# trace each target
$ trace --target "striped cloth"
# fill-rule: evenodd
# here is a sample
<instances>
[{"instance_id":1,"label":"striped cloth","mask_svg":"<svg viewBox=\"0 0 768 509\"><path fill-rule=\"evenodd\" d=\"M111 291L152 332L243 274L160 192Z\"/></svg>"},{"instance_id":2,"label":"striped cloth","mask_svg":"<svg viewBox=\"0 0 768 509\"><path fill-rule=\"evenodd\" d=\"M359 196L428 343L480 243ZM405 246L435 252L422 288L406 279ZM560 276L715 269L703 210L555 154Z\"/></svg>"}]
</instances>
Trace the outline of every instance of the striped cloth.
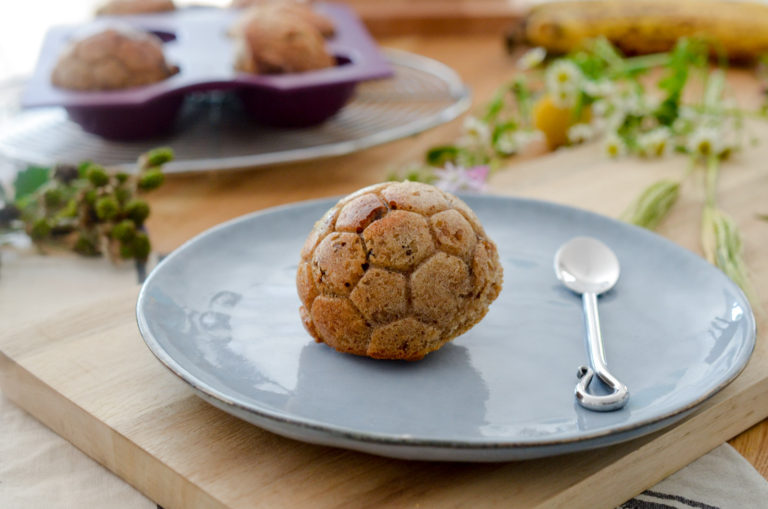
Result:
<instances>
[{"instance_id":1,"label":"striped cloth","mask_svg":"<svg viewBox=\"0 0 768 509\"><path fill-rule=\"evenodd\" d=\"M723 444L706 455L662 481L655 486L621 505L619 509L768 509L768 483L737 451L727 444Z\"/></svg>"}]
</instances>

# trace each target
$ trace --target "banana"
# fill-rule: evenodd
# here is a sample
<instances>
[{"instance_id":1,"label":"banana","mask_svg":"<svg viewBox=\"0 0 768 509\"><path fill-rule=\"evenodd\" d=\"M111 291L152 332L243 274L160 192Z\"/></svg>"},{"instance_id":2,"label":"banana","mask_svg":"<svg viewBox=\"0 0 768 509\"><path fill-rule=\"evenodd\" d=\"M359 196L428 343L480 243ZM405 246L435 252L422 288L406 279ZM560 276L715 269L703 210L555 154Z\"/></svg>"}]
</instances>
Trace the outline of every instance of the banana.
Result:
<instances>
[{"instance_id":1,"label":"banana","mask_svg":"<svg viewBox=\"0 0 768 509\"><path fill-rule=\"evenodd\" d=\"M553 53L566 53L578 48L587 39L604 36L627 54L643 54L661 52L671 49L680 37L700 37L712 43L714 52L722 50L733 60L751 60L768 51L768 5L753 2L706 0L587 0L583 1L561 1L541 4L533 8L526 17L524 31L526 41L530 44L543 47Z\"/></svg>"}]
</instances>

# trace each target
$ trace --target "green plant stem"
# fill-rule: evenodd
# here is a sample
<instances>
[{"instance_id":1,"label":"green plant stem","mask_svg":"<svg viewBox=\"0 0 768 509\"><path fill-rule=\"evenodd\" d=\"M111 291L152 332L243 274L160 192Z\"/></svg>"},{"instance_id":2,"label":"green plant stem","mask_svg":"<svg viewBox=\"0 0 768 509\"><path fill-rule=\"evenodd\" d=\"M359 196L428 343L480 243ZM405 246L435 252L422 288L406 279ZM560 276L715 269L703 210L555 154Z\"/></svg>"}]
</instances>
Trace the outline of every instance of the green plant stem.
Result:
<instances>
[{"instance_id":1,"label":"green plant stem","mask_svg":"<svg viewBox=\"0 0 768 509\"><path fill-rule=\"evenodd\" d=\"M625 75L647 70L652 68L666 65L669 61L670 57L669 53L657 53L647 55L625 58L621 66L617 66L611 73L612 78L613 77Z\"/></svg>"},{"instance_id":2,"label":"green plant stem","mask_svg":"<svg viewBox=\"0 0 768 509\"><path fill-rule=\"evenodd\" d=\"M721 104L723 93L725 89L726 79L724 71L720 69L717 69L710 72L707 77L705 91L703 97L703 106L708 109L711 109L718 113L722 112Z\"/></svg>"},{"instance_id":3,"label":"green plant stem","mask_svg":"<svg viewBox=\"0 0 768 509\"><path fill-rule=\"evenodd\" d=\"M716 155L711 155L707 158L706 173L706 205L715 209L716 203L716 190L719 173L720 158Z\"/></svg>"}]
</instances>

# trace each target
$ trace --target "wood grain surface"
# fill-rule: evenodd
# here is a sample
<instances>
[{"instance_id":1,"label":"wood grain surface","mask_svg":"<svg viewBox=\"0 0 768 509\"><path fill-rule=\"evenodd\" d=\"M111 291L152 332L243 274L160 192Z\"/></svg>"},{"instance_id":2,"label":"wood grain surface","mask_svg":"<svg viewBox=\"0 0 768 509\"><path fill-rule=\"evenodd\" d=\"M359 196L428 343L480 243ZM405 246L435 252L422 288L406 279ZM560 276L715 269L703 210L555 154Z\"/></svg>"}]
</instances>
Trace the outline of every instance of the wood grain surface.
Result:
<instances>
[{"instance_id":1,"label":"wood grain surface","mask_svg":"<svg viewBox=\"0 0 768 509\"><path fill-rule=\"evenodd\" d=\"M168 509L206 507L470 506L475 507L614 507L752 425L763 421L732 443L768 478L768 353L765 314L758 317L760 331L754 357L738 379L677 426L631 442L582 454L518 463L478 465L407 462L295 442L258 429L205 404L155 360L140 340L133 315L138 286L130 266L112 270L106 261L18 255L3 258L0 300L4 323L0 338L0 385L7 396L72 443ZM194 235L222 221L258 209L304 199L342 194L383 179L390 170L421 157L430 144L451 139L458 133L459 121L424 134L347 157L249 171L217 172L173 178L151 198L153 211L149 226L156 249L166 253ZM601 156L598 146L586 146L513 163L491 179L492 192L546 199L616 216L641 187L662 176L681 175L686 163L674 157L659 163L633 160L609 161ZM745 253L765 308L768 303L768 259L765 255L768 226L754 215L768 212L768 170L768 125L751 126L765 143L738 155L723 171L719 195L721 206L732 214L745 235ZM435 57L456 68L482 101L515 69L497 37L415 37L387 38L383 43ZM702 191L695 177L687 182L681 202L659 232L690 250L698 251L698 224ZM758 85L744 73L732 73L731 81L746 102L758 97Z\"/></svg>"},{"instance_id":2,"label":"wood grain surface","mask_svg":"<svg viewBox=\"0 0 768 509\"><path fill-rule=\"evenodd\" d=\"M410 34L433 35L502 34L519 25L527 8L534 3L530 0L390 0L386 2L375 0L344 0L355 9L373 34L380 37Z\"/></svg>"}]
</instances>

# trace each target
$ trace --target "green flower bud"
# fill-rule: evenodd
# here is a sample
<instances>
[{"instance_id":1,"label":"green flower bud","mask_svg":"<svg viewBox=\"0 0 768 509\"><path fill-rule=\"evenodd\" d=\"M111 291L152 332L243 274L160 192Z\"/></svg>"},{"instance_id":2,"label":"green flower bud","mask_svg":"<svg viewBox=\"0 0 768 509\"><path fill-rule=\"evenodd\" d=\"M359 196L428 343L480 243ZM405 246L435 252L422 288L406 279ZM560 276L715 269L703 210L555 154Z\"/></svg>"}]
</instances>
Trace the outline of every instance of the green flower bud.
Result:
<instances>
[{"instance_id":1,"label":"green flower bud","mask_svg":"<svg viewBox=\"0 0 768 509\"><path fill-rule=\"evenodd\" d=\"M105 196L100 198L96 201L95 208L96 214L99 219L108 221L114 218L117 214L119 210L119 206L117 200L112 196Z\"/></svg>"},{"instance_id":2,"label":"green flower bud","mask_svg":"<svg viewBox=\"0 0 768 509\"><path fill-rule=\"evenodd\" d=\"M78 211L77 201L74 199L70 199L67 203L65 207L60 210L57 214L58 217L65 218L72 218L77 217Z\"/></svg>"},{"instance_id":3,"label":"green flower bud","mask_svg":"<svg viewBox=\"0 0 768 509\"><path fill-rule=\"evenodd\" d=\"M88 170L94 163L90 161L83 161L77 166L78 174L80 178L86 178L87 176L87 172Z\"/></svg>"},{"instance_id":4,"label":"green flower bud","mask_svg":"<svg viewBox=\"0 0 768 509\"><path fill-rule=\"evenodd\" d=\"M114 193L116 198L120 204L124 204L129 201L132 196L131 190L122 187L118 187Z\"/></svg>"},{"instance_id":5,"label":"green flower bud","mask_svg":"<svg viewBox=\"0 0 768 509\"><path fill-rule=\"evenodd\" d=\"M131 243L131 248L133 252L133 256L135 259L143 261L147 259L151 251L151 247L148 235L144 232L137 232L136 235Z\"/></svg>"},{"instance_id":6,"label":"green flower bud","mask_svg":"<svg viewBox=\"0 0 768 509\"><path fill-rule=\"evenodd\" d=\"M30 237L34 240L41 240L49 236L51 231L51 225L46 218L38 218L33 224L29 232Z\"/></svg>"},{"instance_id":7,"label":"green flower bud","mask_svg":"<svg viewBox=\"0 0 768 509\"><path fill-rule=\"evenodd\" d=\"M129 242L133 240L136 234L136 230L135 223L129 219L125 219L119 223L114 226L111 231L111 236L115 239L123 243Z\"/></svg>"},{"instance_id":8,"label":"green flower bud","mask_svg":"<svg viewBox=\"0 0 768 509\"><path fill-rule=\"evenodd\" d=\"M122 259L130 259L134 257L134 253L133 246L130 242L126 244L121 244L119 250L119 254Z\"/></svg>"},{"instance_id":9,"label":"green flower bud","mask_svg":"<svg viewBox=\"0 0 768 509\"><path fill-rule=\"evenodd\" d=\"M76 252L82 255L89 256L95 256L100 254L98 247L94 241L81 233L78 237L73 248Z\"/></svg>"},{"instance_id":10,"label":"green flower bud","mask_svg":"<svg viewBox=\"0 0 768 509\"><path fill-rule=\"evenodd\" d=\"M169 147L161 147L149 151L146 155L146 164L148 167L157 166L164 164L164 163L172 161L174 157L174 151Z\"/></svg>"},{"instance_id":11,"label":"green flower bud","mask_svg":"<svg viewBox=\"0 0 768 509\"><path fill-rule=\"evenodd\" d=\"M121 184L126 182L128 180L129 176L127 173L123 172L118 172L115 176L116 180Z\"/></svg>"},{"instance_id":12,"label":"green flower bud","mask_svg":"<svg viewBox=\"0 0 768 509\"><path fill-rule=\"evenodd\" d=\"M146 191L152 190L157 188L163 183L164 179L164 175L162 171L158 168L150 168L139 177L138 185L139 189Z\"/></svg>"},{"instance_id":13,"label":"green flower bud","mask_svg":"<svg viewBox=\"0 0 768 509\"><path fill-rule=\"evenodd\" d=\"M46 206L51 207L56 207L62 204L64 200L64 193L62 189L58 187L53 187L48 189L44 193L44 199Z\"/></svg>"},{"instance_id":14,"label":"green flower bud","mask_svg":"<svg viewBox=\"0 0 768 509\"><path fill-rule=\"evenodd\" d=\"M87 205L92 206L95 204L97 197L98 196L96 191L92 189L89 190L84 193L84 200Z\"/></svg>"},{"instance_id":15,"label":"green flower bud","mask_svg":"<svg viewBox=\"0 0 768 509\"><path fill-rule=\"evenodd\" d=\"M146 201L139 199L134 199L126 204L124 211L126 216L132 220L137 226L141 226L149 215L150 211L149 205Z\"/></svg>"},{"instance_id":16,"label":"green flower bud","mask_svg":"<svg viewBox=\"0 0 768 509\"><path fill-rule=\"evenodd\" d=\"M106 185L109 181L109 177L105 169L98 165L90 165L86 171L86 175L91 184L97 187L101 187Z\"/></svg>"}]
</instances>

